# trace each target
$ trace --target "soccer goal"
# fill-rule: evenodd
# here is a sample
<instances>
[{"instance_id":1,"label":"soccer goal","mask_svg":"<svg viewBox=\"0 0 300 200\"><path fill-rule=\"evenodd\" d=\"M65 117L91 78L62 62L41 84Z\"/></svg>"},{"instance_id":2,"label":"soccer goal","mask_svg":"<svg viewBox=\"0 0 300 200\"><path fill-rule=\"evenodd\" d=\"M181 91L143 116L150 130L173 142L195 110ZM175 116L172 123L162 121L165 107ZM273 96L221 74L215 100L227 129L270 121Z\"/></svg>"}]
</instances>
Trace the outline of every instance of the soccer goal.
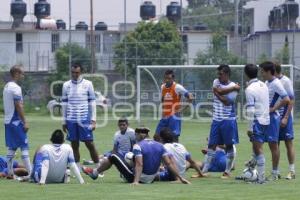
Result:
<instances>
[{"instance_id":1,"label":"soccer goal","mask_svg":"<svg viewBox=\"0 0 300 200\"><path fill-rule=\"evenodd\" d=\"M202 121L210 121L212 114L212 98L213 100L212 86L213 80L217 78L217 69L218 65L182 65L178 66L166 65L161 66L137 66L137 96L136 117L139 123L153 119L159 119L161 111L160 87L163 82L163 79L165 70L170 69L174 70L175 74L175 81L183 85L187 89L195 95L195 102L185 110L182 116L189 120ZM241 89L237 98L237 114L239 120L243 120L243 109L245 102L245 95L244 91L246 86L246 79L244 75L244 65L230 65L231 71L231 81L239 83L241 85ZM283 73L293 81L294 73L294 67L291 65L283 65Z\"/></svg>"}]
</instances>

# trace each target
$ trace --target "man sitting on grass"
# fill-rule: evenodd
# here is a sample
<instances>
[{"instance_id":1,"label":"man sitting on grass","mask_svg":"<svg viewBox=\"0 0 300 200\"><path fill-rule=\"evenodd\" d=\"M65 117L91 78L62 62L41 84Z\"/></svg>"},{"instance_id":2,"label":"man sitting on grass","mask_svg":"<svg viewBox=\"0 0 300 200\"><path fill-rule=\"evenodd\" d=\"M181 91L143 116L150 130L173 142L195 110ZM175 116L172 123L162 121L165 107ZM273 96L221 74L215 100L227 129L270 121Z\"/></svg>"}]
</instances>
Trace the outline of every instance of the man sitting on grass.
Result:
<instances>
[{"instance_id":1,"label":"man sitting on grass","mask_svg":"<svg viewBox=\"0 0 300 200\"><path fill-rule=\"evenodd\" d=\"M163 143L166 150L169 153L170 159L176 166L178 170L180 175L184 177L187 166L187 165L195 169L197 173L197 177L204 177L200 169L196 163L192 158L190 154L182 144L175 142L174 143L174 138L172 133L170 129L168 128L163 128L160 132L160 138L162 143ZM177 179L176 178L169 170L164 167L161 171L157 176L158 181L174 181Z\"/></svg>"},{"instance_id":2,"label":"man sitting on grass","mask_svg":"<svg viewBox=\"0 0 300 200\"><path fill-rule=\"evenodd\" d=\"M168 154L165 149L163 145L153 140L149 139L149 129L144 127L135 129L137 144L135 144L133 148L134 160L134 168L129 167L127 163L115 153L110 156L110 162L116 166L118 170L127 182L132 183L132 185L137 185L140 183L152 183L158 173L161 161L163 161L165 165L171 172L176 177L184 184L189 184L189 181L180 176L175 166L171 162ZM93 168L83 167L83 172L90 176L93 179L97 179L99 173L101 173L107 169L107 165L102 165L98 168L92 169Z\"/></svg>"},{"instance_id":3,"label":"man sitting on grass","mask_svg":"<svg viewBox=\"0 0 300 200\"><path fill-rule=\"evenodd\" d=\"M75 163L72 147L68 144L64 144L64 133L60 130L55 130L52 134L50 140L53 144L46 144L38 148L34 156L33 167L33 171L31 175L32 180L38 184L43 185L46 183L63 183L67 182L67 173L66 175L67 166L69 166L77 178L82 185L84 181L77 166Z\"/></svg>"}]
</instances>

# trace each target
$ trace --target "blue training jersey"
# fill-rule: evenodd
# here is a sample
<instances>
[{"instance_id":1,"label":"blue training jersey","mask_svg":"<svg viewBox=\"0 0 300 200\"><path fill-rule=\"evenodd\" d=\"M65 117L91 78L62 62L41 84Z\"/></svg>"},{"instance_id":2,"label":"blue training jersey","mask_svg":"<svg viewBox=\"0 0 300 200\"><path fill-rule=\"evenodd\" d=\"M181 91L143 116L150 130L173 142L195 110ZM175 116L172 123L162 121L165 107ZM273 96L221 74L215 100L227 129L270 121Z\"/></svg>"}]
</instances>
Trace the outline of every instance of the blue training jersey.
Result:
<instances>
[{"instance_id":1,"label":"blue training jersey","mask_svg":"<svg viewBox=\"0 0 300 200\"><path fill-rule=\"evenodd\" d=\"M224 150L217 150L214 158L212 161L208 170L210 172L224 172L226 168L226 154Z\"/></svg>"},{"instance_id":2,"label":"blue training jersey","mask_svg":"<svg viewBox=\"0 0 300 200\"><path fill-rule=\"evenodd\" d=\"M133 150L133 154L136 156L142 156L143 160L143 169L142 173L148 175L152 175L157 173L159 169L161 162L163 156L167 156L168 155L166 150L162 144L157 142L150 139L145 139L134 145Z\"/></svg>"}]
</instances>

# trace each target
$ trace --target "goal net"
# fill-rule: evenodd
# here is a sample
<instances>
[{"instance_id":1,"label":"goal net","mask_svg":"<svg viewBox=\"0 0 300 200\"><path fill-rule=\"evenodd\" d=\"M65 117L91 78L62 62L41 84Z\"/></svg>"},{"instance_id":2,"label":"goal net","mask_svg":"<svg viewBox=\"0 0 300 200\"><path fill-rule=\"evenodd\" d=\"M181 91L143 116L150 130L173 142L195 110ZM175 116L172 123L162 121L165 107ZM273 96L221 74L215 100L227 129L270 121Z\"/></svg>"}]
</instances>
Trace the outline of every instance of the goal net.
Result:
<instances>
[{"instance_id":1,"label":"goal net","mask_svg":"<svg viewBox=\"0 0 300 200\"><path fill-rule=\"evenodd\" d=\"M168 69L174 70L175 74L175 81L181 84L195 96L195 100L189 107L188 105L182 114L183 120L207 121L211 121L212 115L212 104L213 100L212 85L213 81L217 78L217 65L195 65L167 66L137 66L137 98L136 115L138 122L144 123L150 120L158 120L161 116L161 110L160 87L163 82L164 72ZM231 71L230 81L239 83L241 87L239 94L237 97L236 104L237 115L239 120L244 120L244 114L245 95L244 91L246 87L246 78L244 74L244 65L230 65ZM294 73L292 65L282 65L283 73L293 81ZM185 105L184 99L182 104Z\"/></svg>"}]
</instances>

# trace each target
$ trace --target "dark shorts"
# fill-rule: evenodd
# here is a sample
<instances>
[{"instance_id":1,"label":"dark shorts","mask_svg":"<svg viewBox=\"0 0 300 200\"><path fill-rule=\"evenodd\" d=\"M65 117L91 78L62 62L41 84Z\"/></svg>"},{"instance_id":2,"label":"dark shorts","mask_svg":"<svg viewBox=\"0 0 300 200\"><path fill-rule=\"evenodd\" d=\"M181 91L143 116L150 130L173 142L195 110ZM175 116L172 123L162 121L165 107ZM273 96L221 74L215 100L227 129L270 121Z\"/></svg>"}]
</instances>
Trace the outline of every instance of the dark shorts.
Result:
<instances>
[{"instance_id":1,"label":"dark shorts","mask_svg":"<svg viewBox=\"0 0 300 200\"><path fill-rule=\"evenodd\" d=\"M8 124L5 124L5 136L6 146L10 149L15 150L18 148L24 149L28 149L29 148L28 143L27 134L24 129L24 124L20 121L16 121Z\"/></svg>"},{"instance_id":2,"label":"dark shorts","mask_svg":"<svg viewBox=\"0 0 300 200\"><path fill-rule=\"evenodd\" d=\"M236 120L227 120L217 121L213 120L211 127L208 146L209 145L221 145L225 144L226 145L230 145L239 143L238 131L237 124Z\"/></svg>"},{"instance_id":3,"label":"dark shorts","mask_svg":"<svg viewBox=\"0 0 300 200\"><path fill-rule=\"evenodd\" d=\"M93 134L90 125L92 123L88 122L82 122L82 123L66 121L68 122L66 123L68 132L67 139L72 142L73 141L83 141L81 142L88 141L93 141Z\"/></svg>"}]
</instances>

